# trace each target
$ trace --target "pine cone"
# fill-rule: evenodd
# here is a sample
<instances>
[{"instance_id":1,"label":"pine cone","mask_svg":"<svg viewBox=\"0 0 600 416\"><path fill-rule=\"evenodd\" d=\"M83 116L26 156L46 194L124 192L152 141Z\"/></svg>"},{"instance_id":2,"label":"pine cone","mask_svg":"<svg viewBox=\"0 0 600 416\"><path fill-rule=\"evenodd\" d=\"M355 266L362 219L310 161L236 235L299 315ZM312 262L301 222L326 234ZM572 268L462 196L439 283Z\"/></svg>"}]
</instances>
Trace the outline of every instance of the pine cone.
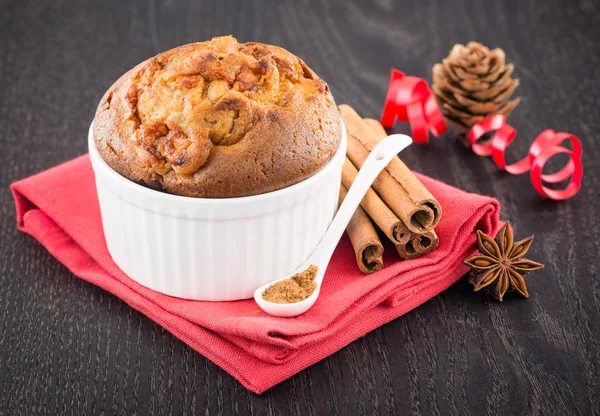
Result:
<instances>
[{"instance_id":1,"label":"pine cone","mask_svg":"<svg viewBox=\"0 0 600 416\"><path fill-rule=\"evenodd\" d=\"M514 68L513 64L505 65L505 53L500 47L491 51L486 47L476 42L470 42L466 47L458 44L454 46L447 58L433 67L433 91L445 120L458 128L459 132L463 134L469 131L472 126L493 114L503 114L508 116L520 101L520 97L509 101L519 84L519 80L511 78Z\"/></svg>"}]
</instances>

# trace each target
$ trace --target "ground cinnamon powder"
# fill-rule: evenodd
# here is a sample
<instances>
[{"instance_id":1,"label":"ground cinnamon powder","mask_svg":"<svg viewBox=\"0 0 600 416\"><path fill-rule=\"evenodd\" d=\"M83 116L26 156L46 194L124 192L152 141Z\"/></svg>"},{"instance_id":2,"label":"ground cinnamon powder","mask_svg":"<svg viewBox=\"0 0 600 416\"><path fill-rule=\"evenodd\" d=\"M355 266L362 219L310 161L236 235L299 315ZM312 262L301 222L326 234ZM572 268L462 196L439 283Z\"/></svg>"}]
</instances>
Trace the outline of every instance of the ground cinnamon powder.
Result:
<instances>
[{"instance_id":1,"label":"ground cinnamon powder","mask_svg":"<svg viewBox=\"0 0 600 416\"><path fill-rule=\"evenodd\" d=\"M316 265L311 265L309 268L302 272L296 274L289 278L271 285L264 291L262 295L265 300L275 303L293 303L298 302L307 298L316 290L317 285L314 281L318 269Z\"/></svg>"}]
</instances>

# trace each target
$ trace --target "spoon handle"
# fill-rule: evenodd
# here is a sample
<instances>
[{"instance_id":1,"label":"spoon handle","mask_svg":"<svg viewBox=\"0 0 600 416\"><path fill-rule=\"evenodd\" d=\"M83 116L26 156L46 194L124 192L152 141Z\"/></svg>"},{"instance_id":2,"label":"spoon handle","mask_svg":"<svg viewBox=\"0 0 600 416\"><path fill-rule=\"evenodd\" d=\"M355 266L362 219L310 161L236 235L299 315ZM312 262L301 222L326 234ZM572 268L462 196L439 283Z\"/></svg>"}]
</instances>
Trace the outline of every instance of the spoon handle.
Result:
<instances>
[{"instance_id":1,"label":"spoon handle","mask_svg":"<svg viewBox=\"0 0 600 416\"><path fill-rule=\"evenodd\" d=\"M400 152L412 143L412 139L405 135L395 134L389 136L378 143L369 155L362 167L359 171L343 202L335 216L326 233L314 251L315 255L308 261L313 264L318 264L327 265L352 216L362 200L364 196L378 175L389 163ZM320 270L315 280L320 284L323 278L325 270Z\"/></svg>"}]
</instances>

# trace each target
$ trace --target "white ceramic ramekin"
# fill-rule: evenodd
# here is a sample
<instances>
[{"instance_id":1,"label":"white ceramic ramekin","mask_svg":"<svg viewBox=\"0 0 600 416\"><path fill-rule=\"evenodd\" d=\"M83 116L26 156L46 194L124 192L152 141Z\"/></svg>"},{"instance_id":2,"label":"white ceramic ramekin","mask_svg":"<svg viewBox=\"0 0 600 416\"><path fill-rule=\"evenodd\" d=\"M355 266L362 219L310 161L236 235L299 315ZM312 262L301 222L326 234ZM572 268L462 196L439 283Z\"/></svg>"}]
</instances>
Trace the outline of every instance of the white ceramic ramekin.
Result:
<instances>
[{"instance_id":1,"label":"white ceramic ramekin","mask_svg":"<svg viewBox=\"0 0 600 416\"><path fill-rule=\"evenodd\" d=\"M309 257L326 231L337 209L342 167L346 152L346 133L342 125L342 140L336 154L322 169L306 180L281 190L254 196L223 199L190 198L158 192L135 183L118 174L100 156L95 145L91 127L88 139L90 157L95 175L104 232L108 249L115 263L130 277L144 286L165 294L182 298L198 300L219 301L251 298L255 289L271 281L290 274Z\"/></svg>"}]
</instances>

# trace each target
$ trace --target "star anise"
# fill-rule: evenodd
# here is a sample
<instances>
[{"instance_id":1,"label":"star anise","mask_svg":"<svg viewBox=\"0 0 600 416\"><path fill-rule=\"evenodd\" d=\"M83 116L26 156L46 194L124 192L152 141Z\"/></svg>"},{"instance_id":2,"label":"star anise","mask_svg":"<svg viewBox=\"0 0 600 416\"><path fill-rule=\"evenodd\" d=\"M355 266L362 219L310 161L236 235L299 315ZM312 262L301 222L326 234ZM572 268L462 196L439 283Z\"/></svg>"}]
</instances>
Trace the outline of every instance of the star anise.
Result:
<instances>
[{"instance_id":1,"label":"star anise","mask_svg":"<svg viewBox=\"0 0 600 416\"><path fill-rule=\"evenodd\" d=\"M542 264L523 258L531 246L534 235L513 244L513 232L508 221L494 239L486 235L482 231L477 230L477 243L480 254L465 260L465 264L471 267L469 281L474 287L474 291L478 291L483 288L489 286L492 290L492 296L501 302L509 287L524 297L529 297L523 276L531 272L544 267Z\"/></svg>"}]
</instances>

